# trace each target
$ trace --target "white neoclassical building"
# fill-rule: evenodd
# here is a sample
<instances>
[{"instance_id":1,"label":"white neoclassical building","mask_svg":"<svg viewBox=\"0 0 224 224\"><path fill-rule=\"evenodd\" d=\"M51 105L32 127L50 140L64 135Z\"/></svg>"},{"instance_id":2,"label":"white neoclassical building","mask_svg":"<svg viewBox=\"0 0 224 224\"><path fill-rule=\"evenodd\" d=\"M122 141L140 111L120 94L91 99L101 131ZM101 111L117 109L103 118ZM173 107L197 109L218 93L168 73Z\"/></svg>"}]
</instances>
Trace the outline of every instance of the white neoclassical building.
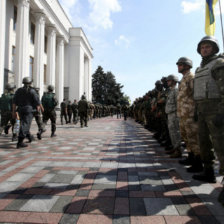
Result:
<instances>
[{"instance_id":1,"label":"white neoclassical building","mask_svg":"<svg viewBox=\"0 0 224 224\"><path fill-rule=\"evenodd\" d=\"M92 49L88 40L81 28L74 28L58 1L59 0L0 0L0 94L3 93L6 83L15 83L17 88L22 86L22 78L28 76L32 77L34 86L40 88L40 97L43 93L49 84L54 85L57 98L60 102L65 98L72 100L76 99L79 100L82 94L86 94L87 99L91 101L92 97L91 78L91 61L93 57L92 53Z\"/></svg>"}]
</instances>

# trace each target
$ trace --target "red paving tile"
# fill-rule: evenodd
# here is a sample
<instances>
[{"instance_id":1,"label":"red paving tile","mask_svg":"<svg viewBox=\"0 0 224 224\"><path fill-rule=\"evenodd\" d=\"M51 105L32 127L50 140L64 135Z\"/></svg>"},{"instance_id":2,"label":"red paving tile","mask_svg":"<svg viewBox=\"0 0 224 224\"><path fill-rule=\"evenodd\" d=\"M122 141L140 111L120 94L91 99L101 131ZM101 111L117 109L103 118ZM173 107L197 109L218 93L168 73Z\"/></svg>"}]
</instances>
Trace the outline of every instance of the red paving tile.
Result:
<instances>
[{"instance_id":1,"label":"red paving tile","mask_svg":"<svg viewBox=\"0 0 224 224\"><path fill-rule=\"evenodd\" d=\"M129 199L127 198L116 198L115 201L115 205L114 214L119 215L129 215Z\"/></svg>"},{"instance_id":2,"label":"red paving tile","mask_svg":"<svg viewBox=\"0 0 224 224\"><path fill-rule=\"evenodd\" d=\"M67 211L66 209L66 213L73 214L79 214L81 213L84 206L86 202L87 198L85 197L75 197L72 201L70 205L69 204Z\"/></svg>"},{"instance_id":3,"label":"red paving tile","mask_svg":"<svg viewBox=\"0 0 224 224\"><path fill-rule=\"evenodd\" d=\"M4 210L4 208L8 205L20 195L17 194L9 194L4 197L5 198L0 199L0 210Z\"/></svg>"},{"instance_id":4,"label":"red paving tile","mask_svg":"<svg viewBox=\"0 0 224 224\"><path fill-rule=\"evenodd\" d=\"M14 221L21 223L47 223L58 224L62 216L62 214L60 213L44 213L20 212L16 212L0 211L0 222L16 222Z\"/></svg>"},{"instance_id":5,"label":"red paving tile","mask_svg":"<svg viewBox=\"0 0 224 224\"><path fill-rule=\"evenodd\" d=\"M99 215L93 215L85 214L81 214L78 220L77 224L112 224L112 218L111 216Z\"/></svg>"},{"instance_id":6,"label":"red paving tile","mask_svg":"<svg viewBox=\"0 0 224 224\"><path fill-rule=\"evenodd\" d=\"M166 224L165 220L163 216L133 216L129 219L131 219L131 224ZM171 224L175 224L177 223L173 223Z\"/></svg>"},{"instance_id":7,"label":"red paving tile","mask_svg":"<svg viewBox=\"0 0 224 224\"><path fill-rule=\"evenodd\" d=\"M201 224L200 220L196 217L184 216L164 216L166 223L167 224L186 224L184 223L191 224Z\"/></svg>"},{"instance_id":8,"label":"red paving tile","mask_svg":"<svg viewBox=\"0 0 224 224\"><path fill-rule=\"evenodd\" d=\"M91 190L88 197L89 198L91 199L99 197L115 197L115 190Z\"/></svg>"}]
</instances>

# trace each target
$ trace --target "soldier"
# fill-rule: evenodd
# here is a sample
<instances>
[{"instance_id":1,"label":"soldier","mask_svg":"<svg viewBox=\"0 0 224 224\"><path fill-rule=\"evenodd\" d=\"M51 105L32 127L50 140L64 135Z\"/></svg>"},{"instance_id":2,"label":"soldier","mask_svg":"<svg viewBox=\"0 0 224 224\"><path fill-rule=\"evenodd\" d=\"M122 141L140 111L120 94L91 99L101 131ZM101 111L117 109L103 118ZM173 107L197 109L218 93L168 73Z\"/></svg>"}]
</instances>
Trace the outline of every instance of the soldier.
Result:
<instances>
[{"instance_id":1,"label":"soldier","mask_svg":"<svg viewBox=\"0 0 224 224\"><path fill-rule=\"evenodd\" d=\"M68 122L69 123L71 123L72 114L72 110L71 101L68 101L67 108Z\"/></svg>"},{"instance_id":2,"label":"soldier","mask_svg":"<svg viewBox=\"0 0 224 224\"><path fill-rule=\"evenodd\" d=\"M82 129L83 127L83 121L86 128L87 127L88 127L87 123L88 109L89 108L88 103L86 99L85 95L82 95L81 99L78 103L78 108L80 119L80 124Z\"/></svg>"},{"instance_id":3,"label":"soldier","mask_svg":"<svg viewBox=\"0 0 224 224\"><path fill-rule=\"evenodd\" d=\"M117 103L116 109L117 119L120 118L121 118L121 107L120 103Z\"/></svg>"},{"instance_id":4,"label":"soldier","mask_svg":"<svg viewBox=\"0 0 224 224\"><path fill-rule=\"evenodd\" d=\"M76 124L77 124L78 120L78 106L76 98L71 106L73 115L73 123Z\"/></svg>"},{"instance_id":5,"label":"soldier","mask_svg":"<svg viewBox=\"0 0 224 224\"><path fill-rule=\"evenodd\" d=\"M6 86L6 92L1 96L0 101L1 119L0 134L0 136L2 132L5 128L7 130L6 133L7 135L8 131L8 126L8 122L10 122L13 128L15 123L15 119L12 116L12 106L14 94L15 85L11 84L8 83ZM15 140L16 140L16 135L17 134L13 133L12 141Z\"/></svg>"},{"instance_id":6,"label":"soldier","mask_svg":"<svg viewBox=\"0 0 224 224\"><path fill-rule=\"evenodd\" d=\"M46 131L46 128L45 130L44 125L41 118L41 112L43 115L44 109L42 105L43 104L40 104L40 111L35 110L33 114L38 127L38 130L37 137L40 141L41 139L41 137L42 133ZM39 89L41 88L35 87L34 88L34 89L36 92L39 98Z\"/></svg>"},{"instance_id":7,"label":"soldier","mask_svg":"<svg viewBox=\"0 0 224 224\"><path fill-rule=\"evenodd\" d=\"M124 120L127 120L128 112L129 109L127 105L125 105L127 104L123 105L122 109L124 117Z\"/></svg>"},{"instance_id":8,"label":"soldier","mask_svg":"<svg viewBox=\"0 0 224 224\"><path fill-rule=\"evenodd\" d=\"M173 154L170 155L171 158L177 158L181 157L182 153L181 148L181 139L179 127L179 120L177 116L177 98L178 90L176 86L176 85L178 82L179 81L177 76L173 75L169 75L167 78L168 85L170 90L169 91L167 98L165 109L165 111L168 116L168 125L169 133L171 140L173 148Z\"/></svg>"},{"instance_id":9,"label":"soldier","mask_svg":"<svg viewBox=\"0 0 224 224\"><path fill-rule=\"evenodd\" d=\"M219 45L217 40L212 36L204 36L198 44L197 48L197 52L202 56L202 61L200 65L196 70L194 84L194 98L196 102L198 119L199 127L199 139L200 145L201 155L204 165L204 169L202 175L194 175L193 178L197 180L214 183L216 179L214 174L213 163L214 156L213 158L212 147L215 151L220 164L219 174L224 175L224 105L224 78L223 74L224 70L224 59L223 55L216 55L219 51ZM219 200L224 206L224 185L221 193L219 196Z\"/></svg>"},{"instance_id":10,"label":"soldier","mask_svg":"<svg viewBox=\"0 0 224 224\"><path fill-rule=\"evenodd\" d=\"M35 110L39 111L40 109L40 101L38 95L37 95L35 90L31 87L32 81L33 80L29 77L25 77L24 76L23 81L24 86L18 89L15 93L13 100L13 116L15 119L16 115L16 107L18 107L18 111L20 119L20 127L18 139L17 148L25 147L29 146L22 141L27 137L31 143L32 139L30 132L30 128L33 116L33 110Z\"/></svg>"},{"instance_id":11,"label":"soldier","mask_svg":"<svg viewBox=\"0 0 224 224\"><path fill-rule=\"evenodd\" d=\"M60 105L61 111L61 115L60 113L61 121L61 125L63 125L63 116L66 122L66 125L68 123L67 116L67 106L66 99L63 99L63 103L62 101Z\"/></svg>"},{"instance_id":12,"label":"soldier","mask_svg":"<svg viewBox=\"0 0 224 224\"><path fill-rule=\"evenodd\" d=\"M55 137L56 127L56 113L55 108L58 104L58 102L56 98L55 93L53 93L54 89L54 86L52 85L48 85L48 92L45 92L43 96L42 97L41 101L44 108L43 119L44 124L46 125L48 120L50 119L51 121L51 137Z\"/></svg>"},{"instance_id":13,"label":"soldier","mask_svg":"<svg viewBox=\"0 0 224 224\"><path fill-rule=\"evenodd\" d=\"M178 95L177 98L177 114L179 118L181 135L186 145L188 156L186 159L178 161L180 164L187 165L191 165L191 167L187 168L187 172L202 172L203 167L200 155L200 149L198 137L198 123L194 120L195 104L193 97L193 86L194 74L190 70L193 65L192 61L186 57L180 57L177 62L178 72L184 75L180 82Z\"/></svg>"}]
</instances>

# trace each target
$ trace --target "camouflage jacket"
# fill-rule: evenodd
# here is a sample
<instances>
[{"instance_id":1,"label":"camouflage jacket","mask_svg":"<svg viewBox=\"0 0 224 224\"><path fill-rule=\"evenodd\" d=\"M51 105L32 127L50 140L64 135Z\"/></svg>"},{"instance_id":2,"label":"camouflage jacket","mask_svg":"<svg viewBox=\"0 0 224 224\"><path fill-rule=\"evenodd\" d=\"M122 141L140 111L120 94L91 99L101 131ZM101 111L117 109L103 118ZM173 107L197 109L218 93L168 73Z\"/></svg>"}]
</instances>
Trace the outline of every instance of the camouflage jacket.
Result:
<instances>
[{"instance_id":1,"label":"camouflage jacket","mask_svg":"<svg viewBox=\"0 0 224 224\"><path fill-rule=\"evenodd\" d=\"M190 72L186 74L185 74L181 80L179 86L179 90L177 98L177 114L179 118L189 117L193 117L194 115L195 107L195 103L193 97L193 86L194 74Z\"/></svg>"}]
</instances>

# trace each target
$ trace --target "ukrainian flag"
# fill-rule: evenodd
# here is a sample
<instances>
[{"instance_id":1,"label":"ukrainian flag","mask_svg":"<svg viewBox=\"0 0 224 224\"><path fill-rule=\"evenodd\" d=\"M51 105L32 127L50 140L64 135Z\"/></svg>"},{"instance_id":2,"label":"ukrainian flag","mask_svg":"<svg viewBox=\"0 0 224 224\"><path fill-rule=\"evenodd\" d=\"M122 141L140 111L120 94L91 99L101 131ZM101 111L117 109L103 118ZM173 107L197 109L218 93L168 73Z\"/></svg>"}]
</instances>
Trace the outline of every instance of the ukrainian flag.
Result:
<instances>
[{"instance_id":1,"label":"ukrainian flag","mask_svg":"<svg viewBox=\"0 0 224 224\"><path fill-rule=\"evenodd\" d=\"M215 30L215 22L214 7L218 0L206 0L206 8L205 29L205 33L209 36L214 36Z\"/></svg>"}]
</instances>

